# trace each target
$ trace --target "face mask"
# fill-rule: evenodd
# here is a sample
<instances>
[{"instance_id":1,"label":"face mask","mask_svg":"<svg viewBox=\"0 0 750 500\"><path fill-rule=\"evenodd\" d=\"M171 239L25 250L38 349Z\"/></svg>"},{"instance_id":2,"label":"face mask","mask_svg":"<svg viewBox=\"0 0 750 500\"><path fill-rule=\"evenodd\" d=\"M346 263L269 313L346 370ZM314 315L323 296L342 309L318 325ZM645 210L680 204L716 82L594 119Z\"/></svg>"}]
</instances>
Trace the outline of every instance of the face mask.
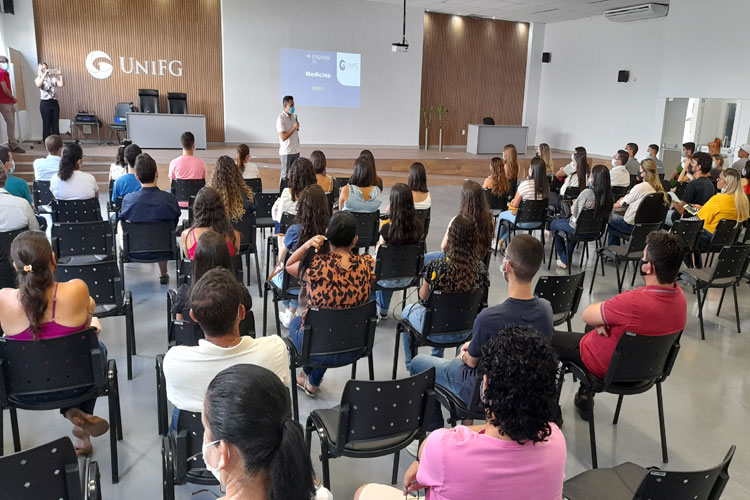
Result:
<instances>
[{"instance_id":1,"label":"face mask","mask_svg":"<svg viewBox=\"0 0 750 500\"><path fill-rule=\"evenodd\" d=\"M572 154L571 157L571 162L574 162L575 160L575 154Z\"/></svg>"},{"instance_id":2,"label":"face mask","mask_svg":"<svg viewBox=\"0 0 750 500\"><path fill-rule=\"evenodd\" d=\"M212 473L219 483L223 484L221 480L221 474L219 470L213 467L208 463L206 454L208 447L216 445L221 441L217 440L209 443L203 442L202 445L202 454L206 468L206 469Z\"/></svg>"},{"instance_id":3,"label":"face mask","mask_svg":"<svg viewBox=\"0 0 750 500\"><path fill-rule=\"evenodd\" d=\"M510 262L506 259L503 259L503 262L501 266L501 270L504 278L507 283L508 280L507 273L506 268L507 270L507 263Z\"/></svg>"},{"instance_id":4,"label":"face mask","mask_svg":"<svg viewBox=\"0 0 750 500\"><path fill-rule=\"evenodd\" d=\"M717 167L716 163L714 162L712 162L712 169L716 169Z\"/></svg>"},{"instance_id":5,"label":"face mask","mask_svg":"<svg viewBox=\"0 0 750 500\"><path fill-rule=\"evenodd\" d=\"M292 115L295 113L295 108L293 105L289 110L289 114Z\"/></svg>"},{"instance_id":6,"label":"face mask","mask_svg":"<svg viewBox=\"0 0 750 500\"><path fill-rule=\"evenodd\" d=\"M726 186L722 188L720 192L723 194L726 192L727 187Z\"/></svg>"},{"instance_id":7,"label":"face mask","mask_svg":"<svg viewBox=\"0 0 750 500\"><path fill-rule=\"evenodd\" d=\"M486 382L483 381L480 385L480 392L479 396L481 402L486 404L487 402L485 391Z\"/></svg>"},{"instance_id":8,"label":"face mask","mask_svg":"<svg viewBox=\"0 0 750 500\"><path fill-rule=\"evenodd\" d=\"M15 170L15 164L14 159L11 163L11 165L9 173L13 173Z\"/></svg>"},{"instance_id":9,"label":"face mask","mask_svg":"<svg viewBox=\"0 0 750 500\"><path fill-rule=\"evenodd\" d=\"M617 166L616 159L613 158L611 161L612 167L616 167Z\"/></svg>"},{"instance_id":10,"label":"face mask","mask_svg":"<svg viewBox=\"0 0 750 500\"><path fill-rule=\"evenodd\" d=\"M0 68L7 71L9 67L9 64L6 62L2 63L0 63Z\"/></svg>"},{"instance_id":11,"label":"face mask","mask_svg":"<svg viewBox=\"0 0 750 500\"><path fill-rule=\"evenodd\" d=\"M648 264L648 262L644 260L640 260L640 264L639 271L641 276L645 276L649 274L651 274L643 271L643 266L647 264Z\"/></svg>"}]
</instances>

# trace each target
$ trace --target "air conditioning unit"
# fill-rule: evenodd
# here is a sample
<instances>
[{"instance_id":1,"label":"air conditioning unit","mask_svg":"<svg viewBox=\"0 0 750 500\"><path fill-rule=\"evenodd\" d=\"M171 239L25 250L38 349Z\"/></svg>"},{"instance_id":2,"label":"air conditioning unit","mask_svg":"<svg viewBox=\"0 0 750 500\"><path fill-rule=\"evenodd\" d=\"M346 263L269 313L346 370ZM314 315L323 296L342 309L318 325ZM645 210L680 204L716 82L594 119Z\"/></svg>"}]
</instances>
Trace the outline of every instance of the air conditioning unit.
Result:
<instances>
[{"instance_id":1,"label":"air conditioning unit","mask_svg":"<svg viewBox=\"0 0 750 500\"><path fill-rule=\"evenodd\" d=\"M639 5L609 10L605 12L605 18L610 21L617 22L627 22L668 16L669 5L657 3L650 3Z\"/></svg>"}]
</instances>

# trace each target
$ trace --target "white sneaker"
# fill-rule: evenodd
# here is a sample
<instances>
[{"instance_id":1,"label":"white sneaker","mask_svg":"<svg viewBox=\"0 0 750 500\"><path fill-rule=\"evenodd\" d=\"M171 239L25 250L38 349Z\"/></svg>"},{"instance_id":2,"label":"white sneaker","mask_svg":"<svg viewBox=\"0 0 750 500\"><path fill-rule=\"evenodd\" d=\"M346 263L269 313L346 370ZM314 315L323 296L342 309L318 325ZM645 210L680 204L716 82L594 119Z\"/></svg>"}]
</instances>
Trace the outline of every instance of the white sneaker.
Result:
<instances>
[{"instance_id":1,"label":"white sneaker","mask_svg":"<svg viewBox=\"0 0 750 500\"><path fill-rule=\"evenodd\" d=\"M283 328L287 328L288 330L291 321L296 315L296 313L292 312L288 309L280 312L279 317L280 322Z\"/></svg>"},{"instance_id":2,"label":"white sneaker","mask_svg":"<svg viewBox=\"0 0 750 500\"><path fill-rule=\"evenodd\" d=\"M557 267L561 268L562 269L567 269L568 266L565 264L559 259L557 259L556 262Z\"/></svg>"}]
</instances>

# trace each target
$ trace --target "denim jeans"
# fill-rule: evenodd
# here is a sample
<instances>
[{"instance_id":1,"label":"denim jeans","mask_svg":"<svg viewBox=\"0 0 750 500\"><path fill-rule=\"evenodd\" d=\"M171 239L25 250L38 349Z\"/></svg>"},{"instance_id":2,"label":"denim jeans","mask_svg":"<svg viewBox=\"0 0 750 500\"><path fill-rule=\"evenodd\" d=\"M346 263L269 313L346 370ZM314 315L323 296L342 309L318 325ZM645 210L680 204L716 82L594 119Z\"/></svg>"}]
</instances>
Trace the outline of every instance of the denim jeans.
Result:
<instances>
[{"instance_id":1,"label":"denim jeans","mask_svg":"<svg viewBox=\"0 0 750 500\"><path fill-rule=\"evenodd\" d=\"M559 258L564 264L568 265L571 257L576 245L576 241L570 239L566 249L565 241L564 238L555 234L554 237L554 242ZM553 234L558 230L563 231L571 235L575 233L575 228L571 227L569 223L569 219L556 219L551 222L550 230Z\"/></svg>"},{"instance_id":2,"label":"denim jeans","mask_svg":"<svg viewBox=\"0 0 750 500\"><path fill-rule=\"evenodd\" d=\"M429 252L424 255L423 262L423 266L425 266L426 267L429 263L433 261L444 257L445 253L441 251L437 251L433 252Z\"/></svg>"},{"instance_id":3,"label":"denim jeans","mask_svg":"<svg viewBox=\"0 0 750 500\"><path fill-rule=\"evenodd\" d=\"M443 387L455 395L459 396L462 386L460 382L460 375L462 367L464 363L460 360L456 359L445 359L427 355L421 354L414 357L411 362L410 371L411 376L435 367L435 384ZM436 401L431 415L427 416L428 432L443 427L443 420L441 407ZM468 404L470 402L463 401Z\"/></svg>"},{"instance_id":4,"label":"denim jeans","mask_svg":"<svg viewBox=\"0 0 750 500\"><path fill-rule=\"evenodd\" d=\"M406 306L402 314L402 319L408 321L417 332L422 333L426 308L418 303L413 303ZM449 335L428 336L427 339L436 343L452 343L461 341L467 338L471 334L455 334ZM404 348L406 369L411 372L411 364L412 360L411 351L411 342L410 335L403 333L402 337ZM444 348L432 347L431 356L441 359L444 353Z\"/></svg>"},{"instance_id":5,"label":"denim jeans","mask_svg":"<svg viewBox=\"0 0 750 500\"><path fill-rule=\"evenodd\" d=\"M272 283L280 289L282 288L283 275L285 271L282 271L277 274L271 279ZM298 301L294 299L290 300L282 300L283 307L291 308L296 310L298 305ZM294 295L299 295L299 289L290 289L285 292Z\"/></svg>"},{"instance_id":6,"label":"denim jeans","mask_svg":"<svg viewBox=\"0 0 750 500\"><path fill-rule=\"evenodd\" d=\"M180 411L180 409L174 406L173 410L172 419L169 426L168 433L170 433L177 430L177 424Z\"/></svg>"},{"instance_id":7,"label":"denim jeans","mask_svg":"<svg viewBox=\"0 0 750 500\"><path fill-rule=\"evenodd\" d=\"M499 226L500 232L500 239L506 241L509 233L508 226L501 224L501 220L505 220L515 224L516 216L511 210L507 210L500 213L497 221L498 227L494 228L496 233ZM539 228L539 223L532 222L530 223L520 223L516 226L520 229L535 229Z\"/></svg>"},{"instance_id":8,"label":"denim jeans","mask_svg":"<svg viewBox=\"0 0 750 500\"><path fill-rule=\"evenodd\" d=\"M621 241L620 238L612 234L612 230L615 230L621 233L632 234L634 226L627 223L622 215L613 214L609 222L609 226L610 230L608 238L608 245L620 245Z\"/></svg>"},{"instance_id":9,"label":"denim jeans","mask_svg":"<svg viewBox=\"0 0 750 500\"><path fill-rule=\"evenodd\" d=\"M311 361L319 365L335 367L341 366L352 363L361 357L361 352L353 352L349 353L318 356L312 356ZM291 320L289 328L290 336L297 350L301 353L304 337L304 329L302 325L302 317L298 316ZM309 384L319 388L327 368L321 368L303 367L303 371L308 377Z\"/></svg>"},{"instance_id":10,"label":"denim jeans","mask_svg":"<svg viewBox=\"0 0 750 500\"><path fill-rule=\"evenodd\" d=\"M389 310L393 292L392 290L377 290L375 295L378 311L382 317L383 316L387 315ZM378 286L389 288L399 288L407 285L412 282L412 278L399 278L393 279L381 280L377 282Z\"/></svg>"}]
</instances>

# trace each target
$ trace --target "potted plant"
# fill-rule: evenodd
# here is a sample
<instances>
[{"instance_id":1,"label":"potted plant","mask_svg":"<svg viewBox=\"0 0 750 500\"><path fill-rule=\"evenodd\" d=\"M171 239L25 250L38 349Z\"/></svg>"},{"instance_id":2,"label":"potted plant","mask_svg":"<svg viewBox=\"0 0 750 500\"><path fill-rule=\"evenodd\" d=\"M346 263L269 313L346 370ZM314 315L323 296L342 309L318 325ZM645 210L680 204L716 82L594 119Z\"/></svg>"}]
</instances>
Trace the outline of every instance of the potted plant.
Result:
<instances>
[{"instance_id":1,"label":"potted plant","mask_svg":"<svg viewBox=\"0 0 750 500\"><path fill-rule=\"evenodd\" d=\"M430 107L429 110L423 106L421 109L425 130L424 141L424 149L428 151L429 137L429 130L431 123L432 117L434 112L434 108Z\"/></svg>"},{"instance_id":2,"label":"potted plant","mask_svg":"<svg viewBox=\"0 0 750 500\"><path fill-rule=\"evenodd\" d=\"M438 118L439 124L439 151L442 152L443 150L443 131L445 126L448 122L448 110L442 104L437 107Z\"/></svg>"}]
</instances>

